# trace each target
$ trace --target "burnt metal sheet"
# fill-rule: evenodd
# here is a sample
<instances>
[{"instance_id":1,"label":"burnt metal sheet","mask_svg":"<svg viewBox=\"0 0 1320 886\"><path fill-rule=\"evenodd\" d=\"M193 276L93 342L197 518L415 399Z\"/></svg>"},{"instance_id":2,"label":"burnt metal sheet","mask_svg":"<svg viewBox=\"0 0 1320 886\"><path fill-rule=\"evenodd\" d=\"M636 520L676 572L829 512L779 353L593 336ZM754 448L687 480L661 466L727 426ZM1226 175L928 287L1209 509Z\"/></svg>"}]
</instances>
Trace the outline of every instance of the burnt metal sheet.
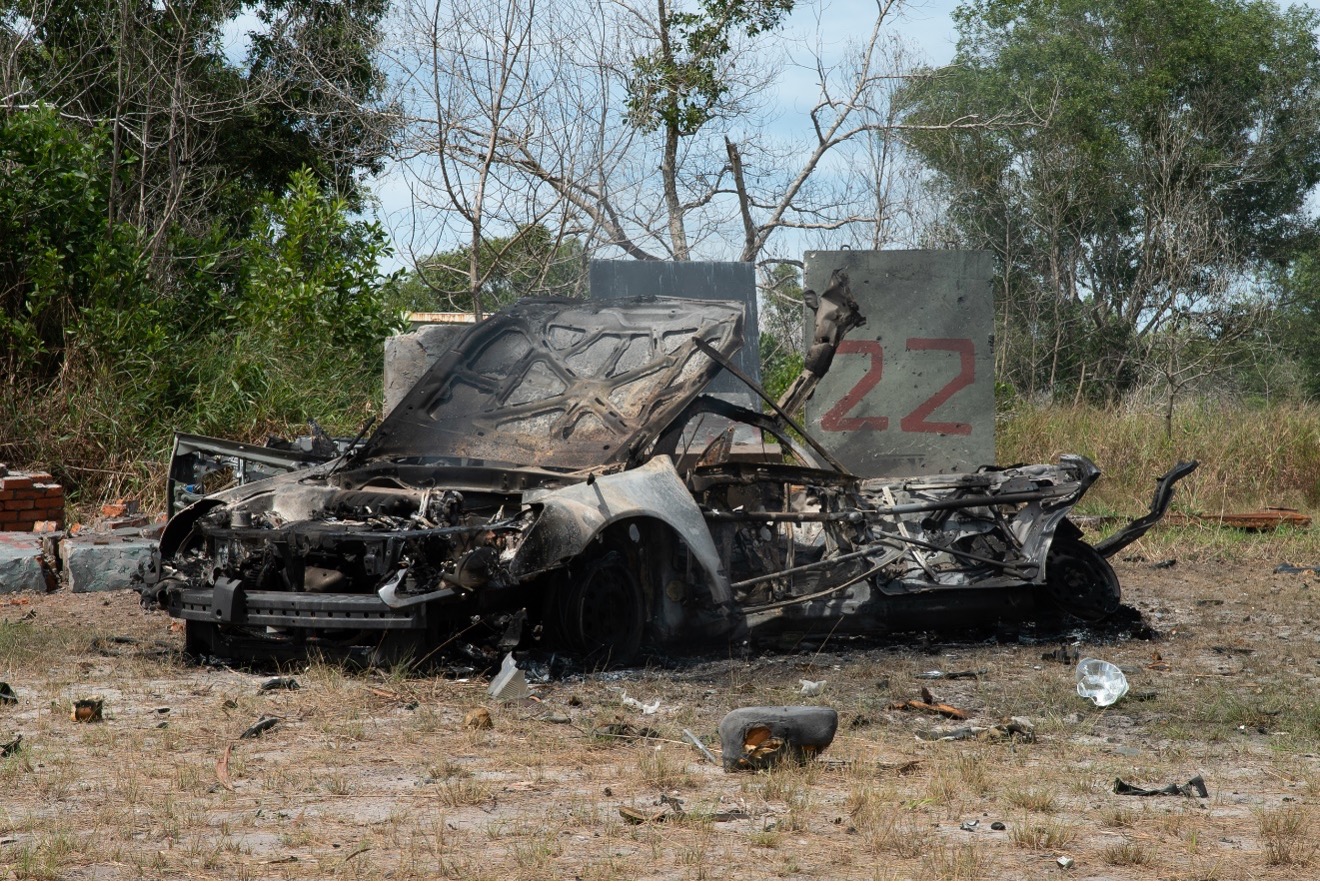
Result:
<instances>
[{"instance_id":1,"label":"burnt metal sheet","mask_svg":"<svg viewBox=\"0 0 1320 886\"><path fill-rule=\"evenodd\" d=\"M754 266L745 262L705 262L697 261L647 262L628 260L592 260L590 264L590 290L592 299L607 300L638 296L672 296L692 299L739 302L745 308L744 347L733 359L734 366L760 383L759 328ZM707 387L707 392L722 396L732 394L739 403L749 399L747 388L728 373L722 371Z\"/></svg>"},{"instance_id":2,"label":"burnt metal sheet","mask_svg":"<svg viewBox=\"0 0 1320 886\"><path fill-rule=\"evenodd\" d=\"M655 435L700 392L720 367L692 343L697 337L728 358L742 346L743 310L740 303L659 297L616 302L526 299L470 329L429 370L364 445L361 459L423 456L447 456L572 469L626 463L636 447Z\"/></svg>"}]
</instances>

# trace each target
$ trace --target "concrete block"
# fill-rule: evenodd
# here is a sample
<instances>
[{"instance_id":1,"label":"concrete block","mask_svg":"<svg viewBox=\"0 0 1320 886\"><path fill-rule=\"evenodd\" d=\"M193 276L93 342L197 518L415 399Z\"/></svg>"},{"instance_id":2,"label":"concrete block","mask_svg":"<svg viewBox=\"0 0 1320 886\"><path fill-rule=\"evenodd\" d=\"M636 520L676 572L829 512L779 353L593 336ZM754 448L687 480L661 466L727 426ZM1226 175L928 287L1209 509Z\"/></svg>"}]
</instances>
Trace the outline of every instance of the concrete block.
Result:
<instances>
[{"instance_id":1,"label":"concrete block","mask_svg":"<svg viewBox=\"0 0 1320 886\"><path fill-rule=\"evenodd\" d=\"M65 538L59 544L63 583L68 590L75 593L120 590L128 587L141 559L150 554L158 543L148 538L107 535L88 535Z\"/></svg>"},{"instance_id":2,"label":"concrete block","mask_svg":"<svg viewBox=\"0 0 1320 886\"><path fill-rule=\"evenodd\" d=\"M385 343L383 384L384 388L383 414L388 415L439 357L444 353L455 338L469 327L465 325L438 324L423 326L415 331L387 338Z\"/></svg>"},{"instance_id":3,"label":"concrete block","mask_svg":"<svg viewBox=\"0 0 1320 886\"><path fill-rule=\"evenodd\" d=\"M864 477L895 477L975 470L976 466L995 463L993 255L987 251L933 250L843 250L806 252L805 286L823 293L835 268L848 272L852 293L868 322L849 333L805 409L808 430L853 472ZM813 320L804 317L804 331L809 342Z\"/></svg>"},{"instance_id":4,"label":"concrete block","mask_svg":"<svg viewBox=\"0 0 1320 886\"><path fill-rule=\"evenodd\" d=\"M0 533L0 593L20 593L45 592L47 587L41 561L42 551L40 538L30 533L14 532Z\"/></svg>"}]
</instances>

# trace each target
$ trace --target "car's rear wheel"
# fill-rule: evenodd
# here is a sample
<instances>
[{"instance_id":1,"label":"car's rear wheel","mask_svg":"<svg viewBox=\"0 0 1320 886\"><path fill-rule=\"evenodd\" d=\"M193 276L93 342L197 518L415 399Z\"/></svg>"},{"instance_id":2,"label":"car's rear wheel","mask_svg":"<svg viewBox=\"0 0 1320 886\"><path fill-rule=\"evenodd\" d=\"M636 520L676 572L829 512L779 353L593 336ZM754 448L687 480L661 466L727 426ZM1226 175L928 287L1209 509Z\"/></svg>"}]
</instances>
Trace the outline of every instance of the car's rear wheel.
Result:
<instances>
[{"instance_id":1,"label":"car's rear wheel","mask_svg":"<svg viewBox=\"0 0 1320 886\"><path fill-rule=\"evenodd\" d=\"M1045 592L1047 600L1066 613L1087 621L1098 621L1116 612L1121 602L1121 592L1118 580L1110 564L1092 547L1079 539L1057 536L1047 556Z\"/></svg>"},{"instance_id":2,"label":"car's rear wheel","mask_svg":"<svg viewBox=\"0 0 1320 886\"><path fill-rule=\"evenodd\" d=\"M563 592L553 604L559 611L555 614L563 640L570 650L583 656L592 667L611 667L626 666L636 659L644 639L646 623L646 606L641 586L626 557L616 550L596 557L587 558L569 568Z\"/></svg>"}]
</instances>

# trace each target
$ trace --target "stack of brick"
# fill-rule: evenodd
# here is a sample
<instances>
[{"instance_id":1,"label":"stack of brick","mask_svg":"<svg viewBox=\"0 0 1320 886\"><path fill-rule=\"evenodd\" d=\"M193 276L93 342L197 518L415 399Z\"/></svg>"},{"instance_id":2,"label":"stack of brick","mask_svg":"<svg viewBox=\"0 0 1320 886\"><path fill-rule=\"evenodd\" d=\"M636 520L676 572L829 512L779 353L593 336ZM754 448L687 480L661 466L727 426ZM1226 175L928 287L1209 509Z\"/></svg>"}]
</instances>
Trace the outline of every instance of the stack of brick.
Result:
<instances>
[{"instance_id":1,"label":"stack of brick","mask_svg":"<svg viewBox=\"0 0 1320 886\"><path fill-rule=\"evenodd\" d=\"M58 530L64 526L65 512L64 490L49 473L39 472L26 473L9 471L0 465L0 531L15 531L30 532L36 530L39 524L46 530Z\"/></svg>"},{"instance_id":2,"label":"stack of brick","mask_svg":"<svg viewBox=\"0 0 1320 886\"><path fill-rule=\"evenodd\" d=\"M103 519L101 528L111 531L121 529L143 527L147 526L149 522L148 516L139 512L139 504L137 500L127 500L121 498L112 503L100 506L100 514Z\"/></svg>"}]
</instances>

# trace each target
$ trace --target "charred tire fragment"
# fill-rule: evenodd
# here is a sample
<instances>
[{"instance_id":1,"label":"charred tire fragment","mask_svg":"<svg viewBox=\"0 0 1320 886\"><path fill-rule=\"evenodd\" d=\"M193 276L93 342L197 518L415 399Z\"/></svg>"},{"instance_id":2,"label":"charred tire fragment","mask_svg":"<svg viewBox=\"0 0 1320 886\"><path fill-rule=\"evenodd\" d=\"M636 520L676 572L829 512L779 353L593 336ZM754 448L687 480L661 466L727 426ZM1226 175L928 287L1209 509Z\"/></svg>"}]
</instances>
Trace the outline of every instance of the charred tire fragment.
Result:
<instances>
[{"instance_id":1,"label":"charred tire fragment","mask_svg":"<svg viewBox=\"0 0 1320 886\"><path fill-rule=\"evenodd\" d=\"M638 656L644 637L646 622L646 607L641 586L624 555L615 550L570 566L565 587L551 604L559 610L550 617L560 625L559 636L571 651L583 656L593 667L615 667L628 665Z\"/></svg>"},{"instance_id":2,"label":"charred tire fragment","mask_svg":"<svg viewBox=\"0 0 1320 886\"><path fill-rule=\"evenodd\" d=\"M1056 537L1047 557L1044 598L1065 613L1086 621L1099 621L1113 614L1121 604L1121 592L1117 578L1110 564L1092 547L1079 539L1068 537Z\"/></svg>"}]
</instances>

